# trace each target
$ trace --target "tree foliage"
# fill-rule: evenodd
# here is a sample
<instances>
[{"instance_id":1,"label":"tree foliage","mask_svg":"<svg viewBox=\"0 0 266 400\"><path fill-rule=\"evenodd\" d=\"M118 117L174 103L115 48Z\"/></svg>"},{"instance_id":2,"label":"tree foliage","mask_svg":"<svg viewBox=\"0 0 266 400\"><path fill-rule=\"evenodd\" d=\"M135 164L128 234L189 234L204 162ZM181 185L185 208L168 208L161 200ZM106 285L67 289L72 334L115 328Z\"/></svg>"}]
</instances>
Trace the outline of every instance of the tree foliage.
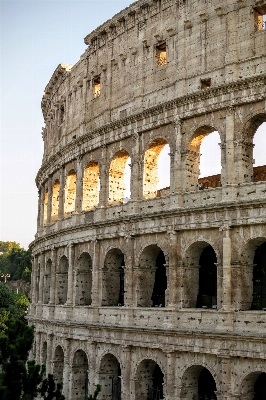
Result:
<instances>
[{"instance_id":1,"label":"tree foliage","mask_svg":"<svg viewBox=\"0 0 266 400\"><path fill-rule=\"evenodd\" d=\"M6 242L0 241L0 271L6 274L10 274L10 279L13 280L23 279L28 282L30 281L31 269L31 255L30 251L20 247L19 243L13 242Z\"/></svg>"},{"instance_id":2,"label":"tree foliage","mask_svg":"<svg viewBox=\"0 0 266 400\"><path fill-rule=\"evenodd\" d=\"M98 396L98 395L101 391L101 386L98 384L97 383L96 389L94 393L94 395L90 395L88 398L88 400L97 400Z\"/></svg>"},{"instance_id":3,"label":"tree foliage","mask_svg":"<svg viewBox=\"0 0 266 400\"><path fill-rule=\"evenodd\" d=\"M62 388L62 384L56 384L52 375L45 376L45 366L40 366L33 360L28 361L29 353L33 343L34 337L34 326L28 326L25 316L25 311L27 303L24 295L18 295L4 284L0 282L0 380L0 400L32 400L40 393L45 400L65 400L61 392Z\"/></svg>"}]
</instances>

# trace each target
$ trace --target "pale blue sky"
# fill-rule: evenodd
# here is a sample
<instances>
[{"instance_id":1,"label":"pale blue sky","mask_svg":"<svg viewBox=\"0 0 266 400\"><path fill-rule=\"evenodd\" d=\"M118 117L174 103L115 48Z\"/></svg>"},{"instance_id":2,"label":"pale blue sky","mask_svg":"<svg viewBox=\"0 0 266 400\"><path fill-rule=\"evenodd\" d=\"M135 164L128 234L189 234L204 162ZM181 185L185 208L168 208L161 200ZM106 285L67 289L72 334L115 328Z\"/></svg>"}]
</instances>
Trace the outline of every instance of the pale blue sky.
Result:
<instances>
[{"instance_id":1,"label":"pale blue sky","mask_svg":"<svg viewBox=\"0 0 266 400\"><path fill-rule=\"evenodd\" d=\"M37 205L37 190L35 184L35 176L41 164L43 149L41 130L43 123L40 103L44 89L56 67L60 63L75 64L86 48L83 39L86 35L102 23L133 2L132 0L89 0L85 1L73 0L35 0L31 1L23 0L0 0L1 48L1 68L0 72L1 84L1 171L1 211L0 240L16 241L26 248L33 239L36 231ZM212 143L212 159L219 159L219 149L216 143L218 157L214 152ZM265 134L263 138L265 145ZM260 166L260 161L256 159Z\"/></svg>"}]
</instances>

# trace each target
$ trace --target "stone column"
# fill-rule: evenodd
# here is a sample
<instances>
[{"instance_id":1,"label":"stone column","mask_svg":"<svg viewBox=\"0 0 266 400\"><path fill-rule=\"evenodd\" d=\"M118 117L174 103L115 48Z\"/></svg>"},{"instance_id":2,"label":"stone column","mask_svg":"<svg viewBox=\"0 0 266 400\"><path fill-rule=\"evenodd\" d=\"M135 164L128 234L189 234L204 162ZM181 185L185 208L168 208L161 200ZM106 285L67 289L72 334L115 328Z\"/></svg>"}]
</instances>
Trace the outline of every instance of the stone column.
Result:
<instances>
[{"instance_id":1,"label":"stone column","mask_svg":"<svg viewBox=\"0 0 266 400\"><path fill-rule=\"evenodd\" d=\"M164 380L164 398L172 399L176 399L175 386L175 358L176 356L174 352L167 352L166 357L167 362L166 369L166 375ZM167 397L165 397L166 393L165 392L167 392Z\"/></svg>"},{"instance_id":2,"label":"stone column","mask_svg":"<svg viewBox=\"0 0 266 400\"><path fill-rule=\"evenodd\" d=\"M122 399L125 400L130 398L131 389L130 386L131 380L130 382L131 374L131 366L132 362L131 351L131 346L122 346L123 355L124 361L124 366L125 366L121 384Z\"/></svg>"},{"instance_id":3,"label":"stone column","mask_svg":"<svg viewBox=\"0 0 266 400\"><path fill-rule=\"evenodd\" d=\"M75 258L75 247L74 243L70 243L68 246L68 256L69 262L68 277L68 281L67 300L67 305L73 306L73 273Z\"/></svg>"},{"instance_id":4,"label":"stone column","mask_svg":"<svg viewBox=\"0 0 266 400\"><path fill-rule=\"evenodd\" d=\"M177 240L178 236L176 232L172 231L173 232L168 232L169 238L169 261L167 279L167 305L172 307L177 305L177 294L178 290L177 285Z\"/></svg>"},{"instance_id":5,"label":"stone column","mask_svg":"<svg viewBox=\"0 0 266 400\"><path fill-rule=\"evenodd\" d=\"M53 343L54 337L53 333L51 333L47 335L47 358L46 369L47 375L50 373L52 373L52 368L53 358L52 360L53 354Z\"/></svg>"},{"instance_id":6,"label":"stone column","mask_svg":"<svg viewBox=\"0 0 266 400\"><path fill-rule=\"evenodd\" d=\"M92 306L97 307L101 306L100 305L101 299L99 292L99 288L100 282L99 276L100 256L100 241L96 239L93 243L94 247L92 265L92 287L91 291L92 301Z\"/></svg>"},{"instance_id":7,"label":"stone column","mask_svg":"<svg viewBox=\"0 0 266 400\"><path fill-rule=\"evenodd\" d=\"M70 377L72 377L71 364L70 362L71 358L71 339L67 339L66 349L64 357L63 379L63 391L62 391L66 399L67 400L71 400L71 382L72 384Z\"/></svg>"},{"instance_id":8,"label":"stone column","mask_svg":"<svg viewBox=\"0 0 266 400\"><path fill-rule=\"evenodd\" d=\"M58 216L58 220L62 220L64 217L64 195L65 189L64 191L65 185L65 169L63 166L60 171L60 182L59 199Z\"/></svg>"},{"instance_id":9,"label":"stone column","mask_svg":"<svg viewBox=\"0 0 266 400\"><path fill-rule=\"evenodd\" d=\"M42 206L42 193L41 189L38 189L38 208L37 225L37 231L41 228L43 227L42 220L41 222Z\"/></svg>"},{"instance_id":10,"label":"stone column","mask_svg":"<svg viewBox=\"0 0 266 400\"><path fill-rule=\"evenodd\" d=\"M42 228L44 227L44 203L45 189L42 185L40 189L39 188L40 198L39 196L40 204L39 221L39 227Z\"/></svg>"},{"instance_id":11,"label":"stone column","mask_svg":"<svg viewBox=\"0 0 266 400\"><path fill-rule=\"evenodd\" d=\"M229 187L235 185L235 146L234 142L235 132L235 107L229 107L226 112L227 112L226 117L226 144L225 142L226 154L225 159L226 169L225 173L226 179L222 181L225 183L223 190L223 200L235 200L235 192L234 188Z\"/></svg>"},{"instance_id":12,"label":"stone column","mask_svg":"<svg viewBox=\"0 0 266 400\"><path fill-rule=\"evenodd\" d=\"M221 387L221 392L222 394L221 399L226 400L230 400L232 399L231 392L231 367L230 356L228 355L228 351L223 351L218 354L219 360L219 365L221 365L221 380L222 378Z\"/></svg>"},{"instance_id":13,"label":"stone column","mask_svg":"<svg viewBox=\"0 0 266 400\"><path fill-rule=\"evenodd\" d=\"M109 192L108 194L109 189L108 184L109 186L109 164L107 164L107 150L106 145L102 145L102 161L99 174L100 176L100 184L99 203L99 207L104 208L108 203L108 198Z\"/></svg>"},{"instance_id":14,"label":"stone column","mask_svg":"<svg viewBox=\"0 0 266 400\"><path fill-rule=\"evenodd\" d=\"M38 304L43 304L44 285L44 278L45 260L45 254L44 250L41 254L40 261L40 270L39 287L39 295Z\"/></svg>"},{"instance_id":15,"label":"stone column","mask_svg":"<svg viewBox=\"0 0 266 400\"><path fill-rule=\"evenodd\" d=\"M47 214L47 225L51 224L51 220L52 206L52 176L49 176L48 183L48 197Z\"/></svg>"},{"instance_id":16,"label":"stone column","mask_svg":"<svg viewBox=\"0 0 266 400\"><path fill-rule=\"evenodd\" d=\"M49 304L53 305L55 304L55 300L56 282L56 278L57 260L57 250L56 248L52 248L52 257L51 255L52 261L51 275L50 288L50 299Z\"/></svg>"},{"instance_id":17,"label":"stone column","mask_svg":"<svg viewBox=\"0 0 266 400\"><path fill-rule=\"evenodd\" d=\"M32 267L31 282L31 301L32 305L36 305L36 301L37 301L36 297L37 293L36 294L37 280L38 260L38 258L36 254L34 254L33 257Z\"/></svg>"},{"instance_id":18,"label":"stone column","mask_svg":"<svg viewBox=\"0 0 266 400\"><path fill-rule=\"evenodd\" d=\"M142 198L143 184L143 177L141 176L140 159L141 154L139 146L139 134L140 133L136 132L133 135L134 143L133 141L134 144L132 148L131 172L131 198L133 201L137 201L141 199Z\"/></svg>"},{"instance_id":19,"label":"stone column","mask_svg":"<svg viewBox=\"0 0 266 400\"><path fill-rule=\"evenodd\" d=\"M171 158L170 189L171 194L177 194L177 204L172 204L175 206L182 206L182 187L183 189L182 174L183 166L181 153L182 143L182 121L177 116L173 122L175 133L175 148L173 154L171 154Z\"/></svg>"},{"instance_id":20,"label":"stone column","mask_svg":"<svg viewBox=\"0 0 266 400\"><path fill-rule=\"evenodd\" d=\"M82 212L82 208L83 188L83 175L82 160L82 156L79 156L77 159L77 163L76 182L76 198L75 209L76 213L80 213Z\"/></svg>"},{"instance_id":21,"label":"stone column","mask_svg":"<svg viewBox=\"0 0 266 400\"><path fill-rule=\"evenodd\" d=\"M222 303L222 309L225 311L231 311L232 307L231 281L231 257L232 253L231 246L231 241L229 233L230 228L228 226L224 226L219 229L224 232L223 233L223 264L222 262L223 268L223 289L222 298L223 296Z\"/></svg>"}]
</instances>

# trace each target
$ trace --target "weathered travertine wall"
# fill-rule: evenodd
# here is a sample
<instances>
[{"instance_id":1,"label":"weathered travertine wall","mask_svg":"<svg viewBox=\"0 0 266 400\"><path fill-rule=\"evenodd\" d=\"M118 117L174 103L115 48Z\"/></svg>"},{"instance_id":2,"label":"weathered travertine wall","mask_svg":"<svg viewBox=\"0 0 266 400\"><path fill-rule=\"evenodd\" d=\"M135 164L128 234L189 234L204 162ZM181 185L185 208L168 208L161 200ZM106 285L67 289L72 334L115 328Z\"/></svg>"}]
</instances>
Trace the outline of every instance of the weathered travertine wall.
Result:
<instances>
[{"instance_id":1,"label":"weathered travertine wall","mask_svg":"<svg viewBox=\"0 0 266 400\"><path fill-rule=\"evenodd\" d=\"M38 229L31 249L33 253L32 300L28 320L36 326L34 356L63 383L66 400L83 400L87 390L92 393L97 382L103 387L100 399L125 400L230 399L261 400L266 398L266 186L264 166L253 169L253 152L254 136L259 126L266 121L266 31L263 18L266 13L265 0L177 0L138 0L84 38L88 48L74 66L59 64L46 88L42 103L45 125L43 129L44 151L43 162L36 179L39 195ZM221 175L199 179L200 149L203 138L215 131L220 133ZM170 187L158 191L158 157L167 143L170 148ZM130 163L130 199L125 198L125 166Z\"/></svg>"}]
</instances>

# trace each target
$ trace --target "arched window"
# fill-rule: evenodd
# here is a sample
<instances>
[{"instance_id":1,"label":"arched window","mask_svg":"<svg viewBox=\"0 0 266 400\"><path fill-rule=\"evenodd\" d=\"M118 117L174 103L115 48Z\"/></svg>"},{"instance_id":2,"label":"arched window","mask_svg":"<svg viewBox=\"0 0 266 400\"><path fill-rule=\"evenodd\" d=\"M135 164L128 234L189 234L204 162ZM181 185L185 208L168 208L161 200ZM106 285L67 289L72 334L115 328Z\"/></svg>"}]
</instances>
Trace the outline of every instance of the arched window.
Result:
<instances>
[{"instance_id":1,"label":"arched window","mask_svg":"<svg viewBox=\"0 0 266 400\"><path fill-rule=\"evenodd\" d=\"M91 256L87 253L83 253L79 258L77 264L76 287L76 296L75 305L91 305L91 300L92 278L92 261Z\"/></svg>"},{"instance_id":2,"label":"arched window","mask_svg":"<svg viewBox=\"0 0 266 400\"><path fill-rule=\"evenodd\" d=\"M106 354L101 361L99 373L99 383L102 389L101 392L101 398L106 399L110 399L121 400L121 370L120 365L117 359L114 355L110 354Z\"/></svg>"},{"instance_id":3,"label":"arched window","mask_svg":"<svg viewBox=\"0 0 266 400\"><path fill-rule=\"evenodd\" d=\"M266 309L266 241L256 249L254 258L253 279L253 298L252 302L251 309L255 310L259 310Z\"/></svg>"},{"instance_id":4,"label":"arched window","mask_svg":"<svg viewBox=\"0 0 266 400\"><path fill-rule=\"evenodd\" d=\"M99 191L100 187L99 170L99 163L93 161L88 164L84 171L83 182L83 194L82 207L82 211L87 211L92 209L98 205L99 201Z\"/></svg>"},{"instance_id":5,"label":"arched window","mask_svg":"<svg viewBox=\"0 0 266 400\"><path fill-rule=\"evenodd\" d=\"M41 364L46 366L47 358L47 342L45 342L47 341L43 342L42 347L41 360Z\"/></svg>"},{"instance_id":6,"label":"arched window","mask_svg":"<svg viewBox=\"0 0 266 400\"><path fill-rule=\"evenodd\" d=\"M138 367L136 376L135 381L135 394L136 392L135 399L138 400L155 400L164 398L163 388L164 384L164 375L159 366L155 361L148 359L142 361Z\"/></svg>"},{"instance_id":7,"label":"arched window","mask_svg":"<svg viewBox=\"0 0 266 400\"><path fill-rule=\"evenodd\" d=\"M65 255L60 258L58 269L56 276L56 304L61 305L66 303L67 299L68 279L68 260Z\"/></svg>"},{"instance_id":8,"label":"arched window","mask_svg":"<svg viewBox=\"0 0 266 400\"><path fill-rule=\"evenodd\" d=\"M181 384L182 392L186 393L186 399L215 400L217 399L216 394L217 389L215 380L209 370L204 367L200 365L195 365L188 368L185 372L182 378Z\"/></svg>"},{"instance_id":9,"label":"arched window","mask_svg":"<svg viewBox=\"0 0 266 400\"><path fill-rule=\"evenodd\" d=\"M257 379L254 386L254 395L255 393L253 400L265 400L266 398L266 373L261 373Z\"/></svg>"},{"instance_id":10,"label":"arched window","mask_svg":"<svg viewBox=\"0 0 266 400\"><path fill-rule=\"evenodd\" d=\"M116 153L111 162L109 172L109 204L113 204L120 203L124 202L129 196L130 178L131 177L127 176L130 170L127 166L131 161L130 156L127 151L121 150Z\"/></svg>"},{"instance_id":11,"label":"arched window","mask_svg":"<svg viewBox=\"0 0 266 400\"><path fill-rule=\"evenodd\" d=\"M48 212L48 190L46 190L45 193L44 197L43 214L43 223L45 226L47 222Z\"/></svg>"},{"instance_id":12,"label":"arched window","mask_svg":"<svg viewBox=\"0 0 266 400\"><path fill-rule=\"evenodd\" d=\"M266 132L266 122L263 122L258 128L254 136L253 142L254 146L253 155L253 181L255 182L262 181L266 181L266 158L265 154Z\"/></svg>"},{"instance_id":13,"label":"arched window","mask_svg":"<svg viewBox=\"0 0 266 400\"><path fill-rule=\"evenodd\" d=\"M65 216L68 216L71 212L75 211L76 191L76 174L74 170L71 170L67 176L66 178L65 193L65 197L64 212Z\"/></svg>"},{"instance_id":14,"label":"arched window","mask_svg":"<svg viewBox=\"0 0 266 400\"><path fill-rule=\"evenodd\" d=\"M59 200L60 184L58 180L57 179L54 183L52 191L52 217L51 215L52 222L56 220L58 217L59 204Z\"/></svg>"},{"instance_id":15,"label":"arched window","mask_svg":"<svg viewBox=\"0 0 266 400\"><path fill-rule=\"evenodd\" d=\"M64 361L64 354L63 350L61 346L57 346L55 350L53 364L53 374L56 382L59 383L63 383L63 379Z\"/></svg>"},{"instance_id":16,"label":"arched window","mask_svg":"<svg viewBox=\"0 0 266 400\"><path fill-rule=\"evenodd\" d=\"M120 249L112 249L106 254L103 272L102 285L102 306L123 306L124 304L124 256Z\"/></svg>"},{"instance_id":17,"label":"arched window","mask_svg":"<svg viewBox=\"0 0 266 400\"><path fill-rule=\"evenodd\" d=\"M221 152L219 144L220 140L219 134L212 126L202 126L194 133L193 137L188 146L186 162L187 169L186 178L186 186L188 191L199 189L215 188L221 186Z\"/></svg>"},{"instance_id":18,"label":"arched window","mask_svg":"<svg viewBox=\"0 0 266 400\"><path fill-rule=\"evenodd\" d=\"M153 198L164 194L164 190L169 192L170 187L170 167L169 146L165 139L160 138L153 141L148 148L145 153L144 159L143 182L143 195L144 199Z\"/></svg>"},{"instance_id":19,"label":"arched window","mask_svg":"<svg viewBox=\"0 0 266 400\"><path fill-rule=\"evenodd\" d=\"M197 307L208 308L217 308L217 265L216 267L217 260L216 255L212 247L209 245L202 251L199 262L200 267L199 270L199 285L197 303Z\"/></svg>"},{"instance_id":20,"label":"arched window","mask_svg":"<svg viewBox=\"0 0 266 400\"><path fill-rule=\"evenodd\" d=\"M167 280L165 264L165 258L164 254L161 250L157 245L150 245L145 248L142 253L140 257L140 264L138 270L138 300L137 304L141 307L165 307L165 292L167 288Z\"/></svg>"},{"instance_id":21,"label":"arched window","mask_svg":"<svg viewBox=\"0 0 266 400\"><path fill-rule=\"evenodd\" d=\"M241 395L241 399L244 398L248 400L265 400L266 398L266 372L257 371L255 372L251 372L244 380L240 385Z\"/></svg>"},{"instance_id":22,"label":"arched window","mask_svg":"<svg viewBox=\"0 0 266 400\"><path fill-rule=\"evenodd\" d=\"M216 388L216 384L214 379L211 373L205 368L203 368L200 373L199 375L198 382L198 398L201 399L216 400L217 398L215 393L217 389Z\"/></svg>"},{"instance_id":23,"label":"arched window","mask_svg":"<svg viewBox=\"0 0 266 400\"><path fill-rule=\"evenodd\" d=\"M80 350L79 350L75 352L75 353L72 366L72 394L71 399L79 400L83 400L88 398L88 360L86 355L84 351Z\"/></svg>"}]
</instances>

